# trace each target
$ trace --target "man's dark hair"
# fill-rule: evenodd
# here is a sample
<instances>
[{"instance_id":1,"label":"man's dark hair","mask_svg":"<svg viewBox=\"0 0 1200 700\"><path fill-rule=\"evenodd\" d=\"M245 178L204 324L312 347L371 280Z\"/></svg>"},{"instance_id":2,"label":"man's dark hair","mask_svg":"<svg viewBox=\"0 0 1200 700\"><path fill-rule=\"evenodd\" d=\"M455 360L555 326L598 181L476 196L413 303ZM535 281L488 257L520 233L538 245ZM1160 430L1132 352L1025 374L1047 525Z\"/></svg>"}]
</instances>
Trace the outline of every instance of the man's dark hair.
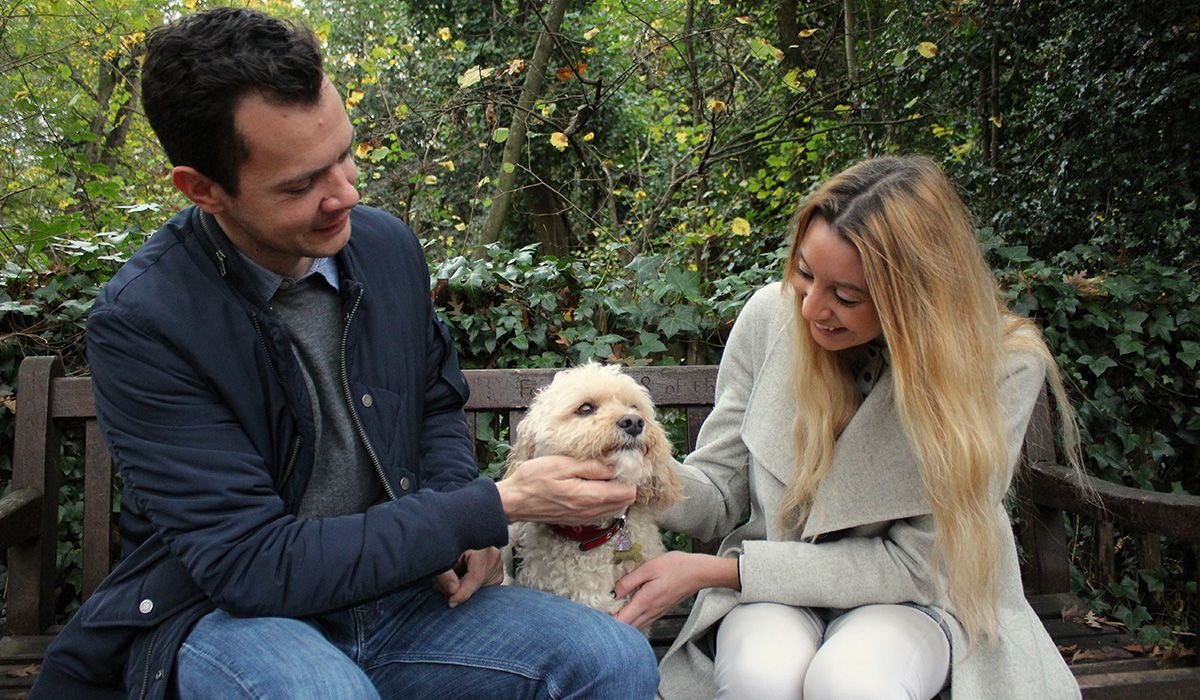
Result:
<instances>
[{"instance_id":1,"label":"man's dark hair","mask_svg":"<svg viewBox=\"0 0 1200 700\"><path fill-rule=\"evenodd\" d=\"M246 145L235 129L233 111L239 100L254 91L270 101L315 105L319 100L324 76L322 55L315 35L304 25L287 22L254 10L239 8L219 8L186 16L149 33L141 84L143 107L150 123L173 165L188 165L213 180L231 195L237 195L239 167L249 155Z\"/></svg>"}]
</instances>

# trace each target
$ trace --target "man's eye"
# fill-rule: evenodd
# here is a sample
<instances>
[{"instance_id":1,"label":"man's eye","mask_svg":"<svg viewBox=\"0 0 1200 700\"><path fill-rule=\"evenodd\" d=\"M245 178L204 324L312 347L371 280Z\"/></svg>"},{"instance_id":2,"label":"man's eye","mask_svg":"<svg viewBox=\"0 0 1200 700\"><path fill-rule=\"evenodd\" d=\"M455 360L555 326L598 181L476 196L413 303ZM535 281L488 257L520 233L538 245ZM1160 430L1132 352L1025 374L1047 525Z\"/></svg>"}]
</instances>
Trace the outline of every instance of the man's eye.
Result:
<instances>
[{"instance_id":1,"label":"man's eye","mask_svg":"<svg viewBox=\"0 0 1200 700\"><path fill-rule=\"evenodd\" d=\"M583 403L576 409L575 414L583 416L589 415L593 413L595 409L594 405L590 403Z\"/></svg>"}]
</instances>

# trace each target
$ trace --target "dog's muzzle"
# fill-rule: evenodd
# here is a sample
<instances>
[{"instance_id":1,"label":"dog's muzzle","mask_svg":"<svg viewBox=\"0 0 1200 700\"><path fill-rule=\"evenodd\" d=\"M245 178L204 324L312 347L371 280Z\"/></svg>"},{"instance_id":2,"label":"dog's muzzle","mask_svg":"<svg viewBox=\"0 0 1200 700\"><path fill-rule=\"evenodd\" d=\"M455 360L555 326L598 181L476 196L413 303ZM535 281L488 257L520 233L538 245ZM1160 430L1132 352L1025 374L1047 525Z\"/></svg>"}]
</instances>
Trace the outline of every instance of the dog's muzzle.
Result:
<instances>
[{"instance_id":1,"label":"dog's muzzle","mask_svg":"<svg viewBox=\"0 0 1200 700\"><path fill-rule=\"evenodd\" d=\"M617 428L632 437L638 437L643 432L645 425L645 421L639 416L633 414L629 414L620 418L617 422Z\"/></svg>"}]
</instances>

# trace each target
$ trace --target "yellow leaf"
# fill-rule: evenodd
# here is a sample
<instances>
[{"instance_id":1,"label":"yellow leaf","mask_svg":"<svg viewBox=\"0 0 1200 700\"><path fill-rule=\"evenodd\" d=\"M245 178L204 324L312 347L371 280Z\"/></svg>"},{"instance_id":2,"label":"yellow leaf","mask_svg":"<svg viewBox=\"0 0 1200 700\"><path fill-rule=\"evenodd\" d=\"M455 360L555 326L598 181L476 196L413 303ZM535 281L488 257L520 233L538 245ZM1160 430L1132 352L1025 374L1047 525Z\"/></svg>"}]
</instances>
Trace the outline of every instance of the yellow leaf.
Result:
<instances>
[{"instance_id":1,"label":"yellow leaf","mask_svg":"<svg viewBox=\"0 0 1200 700\"><path fill-rule=\"evenodd\" d=\"M428 185L436 185L438 182L438 177L435 175L427 175L424 179L424 183Z\"/></svg>"},{"instance_id":2,"label":"yellow leaf","mask_svg":"<svg viewBox=\"0 0 1200 700\"><path fill-rule=\"evenodd\" d=\"M754 22L747 16L742 16L738 16L735 18L738 23L745 25L750 25Z\"/></svg>"},{"instance_id":3,"label":"yellow leaf","mask_svg":"<svg viewBox=\"0 0 1200 700\"><path fill-rule=\"evenodd\" d=\"M917 48L920 55L926 58L933 58L938 53L938 48L936 44L927 41L925 42L920 42Z\"/></svg>"},{"instance_id":4,"label":"yellow leaf","mask_svg":"<svg viewBox=\"0 0 1200 700\"><path fill-rule=\"evenodd\" d=\"M495 68L492 67L484 68L477 65L469 68L460 75L457 79L458 86L462 89L467 88L494 74Z\"/></svg>"},{"instance_id":5,"label":"yellow leaf","mask_svg":"<svg viewBox=\"0 0 1200 700\"><path fill-rule=\"evenodd\" d=\"M1002 128L1002 121L1001 117L997 115L990 116L990 122L998 128Z\"/></svg>"},{"instance_id":6,"label":"yellow leaf","mask_svg":"<svg viewBox=\"0 0 1200 700\"><path fill-rule=\"evenodd\" d=\"M722 113L727 107L726 103L721 100L713 99L708 102L708 109L715 114Z\"/></svg>"},{"instance_id":7,"label":"yellow leaf","mask_svg":"<svg viewBox=\"0 0 1200 700\"><path fill-rule=\"evenodd\" d=\"M586 142L591 142L594 138L594 132L590 131L583 136L583 140Z\"/></svg>"},{"instance_id":8,"label":"yellow leaf","mask_svg":"<svg viewBox=\"0 0 1200 700\"><path fill-rule=\"evenodd\" d=\"M812 36L818 32L818 28L805 28L798 33L801 38L807 38Z\"/></svg>"},{"instance_id":9,"label":"yellow leaf","mask_svg":"<svg viewBox=\"0 0 1200 700\"><path fill-rule=\"evenodd\" d=\"M451 37L451 30L447 27L440 27L437 31L438 38L444 41L448 41Z\"/></svg>"},{"instance_id":10,"label":"yellow leaf","mask_svg":"<svg viewBox=\"0 0 1200 700\"><path fill-rule=\"evenodd\" d=\"M597 28L592 28L583 34L584 39L589 41L594 38L598 34L600 30Z\"/></svg>"},{"instance_id":11,"label":"yellow leaf","mask_svg":"<svg viewBox=\"0 0 1200 700\"><path fill-rule=\"evenodd\" d=\"M371 153L371 146L364 142L359 142L355 150L355 156L360 159L365 158Z\"/></svg>"},{"instance_id":12,"label":"yellow leaf","mask_svg":"<svg viewBox=\"0 0 1200 700\"><path fill-rule=\"evenodd\" d=\"M355 89L350 91L345 101L345 106L348 110L352 109L363 99L365 95L363 91L359 89Z\"/></svg>"},{"instance_id":13,"label":"yellow leaf","mask_svg":"<svg viewBox=\"0 0 1200 700\"><path fill-rule=\"evenodd\" d=\"M451 160L438 161L438 165L451 172L455 172L455 163Z\"/></svg>"},{"instance_id":14,"label":"yellow leaf","mask_svg":"<svg viewBox=\"0 0 1200 700\"><path fill-rule=\"evenodd\" d=\"M567 136L561 132L554 132L550 137L550 141L551 145L561 152L567 148L569 142Z\"/></svg>"},{"instance_id":15,"label":"yellow leaf","mask_svg":"<svg viewBox=\"0 0 1200 700\"><path fill-rule=\"evenodd\" d=\"M749 222L745 219L741 217L736 217L731 224L731 230L735 236L749 236L751 229Z\"/></svg>"}]
</instances>

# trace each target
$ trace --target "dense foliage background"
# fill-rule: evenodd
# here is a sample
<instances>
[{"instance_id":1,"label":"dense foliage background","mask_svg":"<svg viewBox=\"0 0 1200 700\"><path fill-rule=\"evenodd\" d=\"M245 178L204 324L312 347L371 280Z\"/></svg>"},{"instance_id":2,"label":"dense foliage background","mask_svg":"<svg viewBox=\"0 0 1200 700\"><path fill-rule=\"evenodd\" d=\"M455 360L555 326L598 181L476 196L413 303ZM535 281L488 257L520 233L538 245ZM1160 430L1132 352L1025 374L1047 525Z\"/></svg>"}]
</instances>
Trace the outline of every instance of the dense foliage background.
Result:
<instances>
[{"instance_id":1,"label":"dense foliage background","mask_svg":"<svg viewBox=\"0 0 1200 700\"><path fill-rule=\"evenodd\" d=\"M328 67L356 124L363 199L404 217L426 243L434 297L457 337L465 366L551 366L593 358L634 363L714 363L739 306L756 286L778 276L790 215L812 185L863 156L921 152L942 161L977 215L981 238L1014 306L1038 319L1069 378L1086 436L1088 469L1105 478L1160 491L1200 493L1200 422L1197 195L1200 172L1200 2L1143 0L1032 2L1017 0L690 0L666 3L655 0L267 0L246 3L310 22L326 44ZM167 165L139 111L138 78L145 30L207 3L190 0L15 0L0 9L0 290L0 396L14 393L15 369L24 355L59 353L72 371L85 371L81 342L84 318L97 289L162 220L186 203L169 185ZM1077 588L1098 611L1138 631L1147 643L1176 647L1195 623L1196 552L1168 541L1161 560L1146 561L1126 533L1097 538L1090 523L1075 523ZM0 483L7 483L13 415L0 409ZM70 609L75 581L63 584L63 609ZM68 532L77 529L78 513L61 515ZM79 555L68 543L59 554L67 564Z\"/></svg>"}]
</instances>

